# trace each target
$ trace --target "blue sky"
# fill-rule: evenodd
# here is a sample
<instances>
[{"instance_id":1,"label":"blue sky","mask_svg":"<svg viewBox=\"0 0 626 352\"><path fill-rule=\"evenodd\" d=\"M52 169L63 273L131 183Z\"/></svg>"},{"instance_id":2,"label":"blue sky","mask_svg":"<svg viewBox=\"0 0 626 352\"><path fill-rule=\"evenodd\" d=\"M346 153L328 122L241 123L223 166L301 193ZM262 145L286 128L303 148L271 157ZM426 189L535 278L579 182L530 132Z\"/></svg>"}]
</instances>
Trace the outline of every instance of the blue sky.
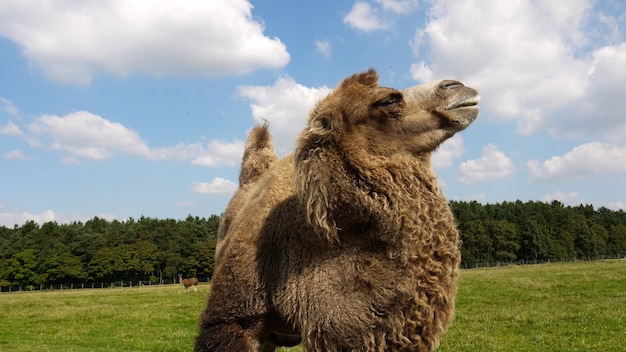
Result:
<instances>
[{"instance_id":1,"label":"blue sky","mask_svg":"<svg viewBox=\"0 0 626 352\"><path fill-rule=\"evenodd\" d=\"M250 128L267 118L280 155L289 153L314 101L327 94L344 77L374 66L379 72L381 85L402 88L428 81L454 77L481 92L481 115L471 127L444 143L435 155L434 164L447 198L491 203L518 200L560 201L569 205L586 204L626 210L626 5L619 0L517 1L479 0L452 1L377 0L300 2L292 1L221 1L97 0L75 1L0 0L0 225L11 226L29 221L79 222L97 216L111 220L142 216L181 219L188 215L204 217L222 213L235 189L244 140Z\"/></svg>"}]
</instances>

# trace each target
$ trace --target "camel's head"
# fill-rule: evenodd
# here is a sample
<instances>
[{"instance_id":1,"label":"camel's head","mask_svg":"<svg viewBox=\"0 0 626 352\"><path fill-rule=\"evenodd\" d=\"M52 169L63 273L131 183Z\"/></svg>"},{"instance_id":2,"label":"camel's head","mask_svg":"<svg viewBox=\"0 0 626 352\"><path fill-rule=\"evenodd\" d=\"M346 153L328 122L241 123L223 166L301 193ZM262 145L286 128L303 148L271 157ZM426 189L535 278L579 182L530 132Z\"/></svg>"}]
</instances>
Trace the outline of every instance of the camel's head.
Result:
<instances>
[{"instance_id":1,"label":"camel's head","mask_svg":"<svg viewBox=\"0 0 626 352\"><path fill-rule=\"evenodd\" d=\"M310 114L307 126L300 135L295 152L296 182L299 198L307 210L307 216L315 231L332 242L338 241L337 227L362 226L380 198L380 204L384 203L386 198L380 195L390 192L392 186L401 189L406 185L396 185L392 175L398 175L410 168L407 172L413 176L418 173L433 187L430 166L430 155L441 143L466 127L475 120L479 112L478 103L479 97L476 91L456 81L447 80L420 85L403 90L398 90L379 86L377 71L370 70L347 78L327 97L318 102Z\"/></svg>"},{"instance_id":2,"label":"camel's head","mask_svg":"<svg viewBox=\"0 0 626 352\"><path fill-rule=\"evenodd\" d=\"M477 91L453 80L445 80L423 84L401 90L378 86L378 75L374 69L348 77L326 98L319 102L310 115L308 130L320 141L329 138L328 142L357 144L371 155L388 155L399 152L408 152L412 154L429 153L457 132L464 129L475 120L479 112L479 96Z\"/></svg>"}]
</instances>

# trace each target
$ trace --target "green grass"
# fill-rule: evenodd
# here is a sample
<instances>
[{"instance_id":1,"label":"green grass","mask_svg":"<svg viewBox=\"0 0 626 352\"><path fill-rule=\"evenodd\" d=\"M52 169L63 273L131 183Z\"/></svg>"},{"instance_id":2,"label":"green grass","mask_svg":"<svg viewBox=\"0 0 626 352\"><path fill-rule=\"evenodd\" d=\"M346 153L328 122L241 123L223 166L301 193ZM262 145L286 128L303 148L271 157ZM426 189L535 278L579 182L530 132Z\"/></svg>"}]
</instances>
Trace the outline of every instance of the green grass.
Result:
<instances>
[{"instance_id":1,"label":"green grass","mask_svg":"<svg viewBox=\"0 0 626 352\"><path fill-rule=\"evenodd\" d=\"M626 344L626 260L549 264L531 266L466 270L462 271L459 284L456 319L444 337L439 351L625 351Z\"/></svg>"},{"instance_id":2,"label":"green grass","mask_svg":"<svg viewBox=\"0 0 626 352\"><path fill-rule=\"evenodd\" d=\"M463 270L460 277L456 319L444 337L439 351L624 351L624 337L626 333L626 261L622 260ZM184 294L181 285L169 285L137 288L7 293L0 294L0 351L190 351L196 334L198 317L204 308L208 291L208 285L201 285L199 294L190 293ZM282 352L302 352L301 348L286 349Z\"/></svg>"},{"instance_id":3,"label":"green grass","mask_svg":"<svg viewBox=\"0 0 626 352\"><path fill-rule=\"evenodd\" d=\"M185 293L181 285L167 285L136 288L123 288L88 290L29 292L0 294L0 351L190 351L197 331L198 318L205 305L208 292L208 285L200 286L200 293Z\"/></svg>"}]
</instances>

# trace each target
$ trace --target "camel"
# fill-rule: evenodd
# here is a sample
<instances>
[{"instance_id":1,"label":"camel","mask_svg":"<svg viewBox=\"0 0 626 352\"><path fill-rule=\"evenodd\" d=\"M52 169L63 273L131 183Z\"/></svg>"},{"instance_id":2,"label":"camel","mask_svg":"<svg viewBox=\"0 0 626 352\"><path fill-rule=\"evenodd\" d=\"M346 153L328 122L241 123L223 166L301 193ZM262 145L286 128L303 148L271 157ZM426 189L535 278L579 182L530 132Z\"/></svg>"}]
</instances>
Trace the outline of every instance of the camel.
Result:
<instances>
[{"instance_id":1,"label":"camel","mask_svg":"<svg viewBox=\"0 0 626 352\"><path fill-rule=\"evenodd\" d=\"M460 241L454 218L431 167L431 153L443 142L471 124L479 114L477 91L457 81L443 80L400 90L379 86L377 72L371 69L346 78L311 110L306 126L299 136L294 153L280 159L276 156L267 124L253 128L247 139L240 175L240 185L224 214L218 230L217 262L207 306L201 318L194 351L274 351L277 346L293 346L301 343L307 351L431 351L437 348L443 333L453 320L460 256Z\"/></svg>"}]
</instances>

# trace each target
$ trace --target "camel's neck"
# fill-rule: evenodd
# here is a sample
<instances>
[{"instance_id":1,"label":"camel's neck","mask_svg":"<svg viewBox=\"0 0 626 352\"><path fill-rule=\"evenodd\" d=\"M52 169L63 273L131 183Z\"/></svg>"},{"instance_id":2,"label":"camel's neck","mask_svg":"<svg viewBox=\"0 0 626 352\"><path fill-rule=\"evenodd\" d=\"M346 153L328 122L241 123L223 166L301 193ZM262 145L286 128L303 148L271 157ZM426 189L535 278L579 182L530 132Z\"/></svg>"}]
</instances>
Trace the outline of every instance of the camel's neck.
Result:
<instances>
[{"instance_id":1,"label":"camel's neck","mask_svg":"<svg viewBox=\"0 0 626 352\"><path fill-rule=\"evenodd\" d=\"M418 157L398 154L389 158L369 159L367 163L358 162L350 165L355 171L362 184L370 186L373 192L384 194L389 198L398 200L405 199L409 201L424 197L434 197L438 198L443 197L438 185L437 179L431 168L430 154L426 154Z\"/></svg>"}]
</instances>

